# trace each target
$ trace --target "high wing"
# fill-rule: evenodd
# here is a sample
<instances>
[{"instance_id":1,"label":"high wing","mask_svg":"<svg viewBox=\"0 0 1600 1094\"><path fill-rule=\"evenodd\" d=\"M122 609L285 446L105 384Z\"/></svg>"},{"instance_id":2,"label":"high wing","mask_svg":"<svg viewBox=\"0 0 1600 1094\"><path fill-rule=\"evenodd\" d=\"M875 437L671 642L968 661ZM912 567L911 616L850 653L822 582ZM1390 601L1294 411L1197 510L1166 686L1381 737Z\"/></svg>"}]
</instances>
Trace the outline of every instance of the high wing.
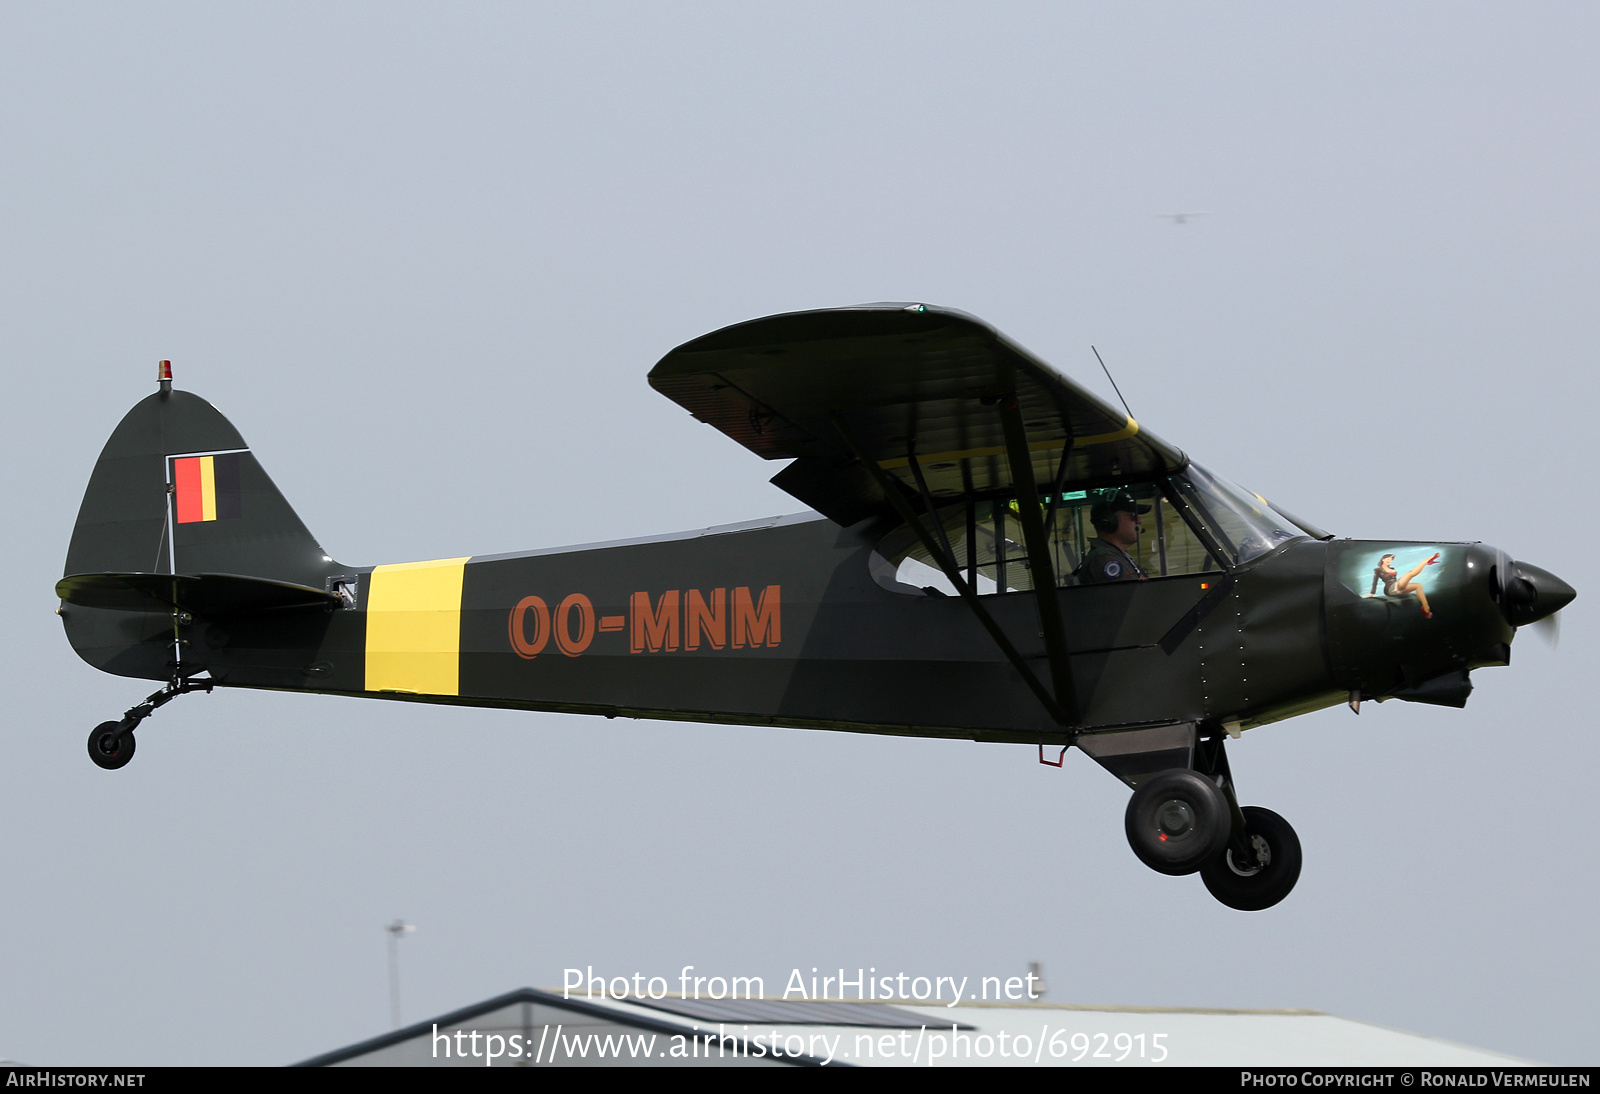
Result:
<instances>
[{"instance_id":1,"label":"high wing","mask_svg":"<svg viewBox=\"0 0 1600 1094\"><path fill-rule=\"evenodd\" d=\"M892 303L784 314L734 325L686 343L665 356L648 375L652 387L765 459L793 459L772 483L842 525L897 511L884 486L896 481L911 500L926 491L929 501L978 495L1015 496L1028 476L1040 490L1080 489L1175 472L1188 462L1183 454L969 314L925 305ZM1033 475L1008 458L1007 409L1019 425ZM873 460L888 478L862 463Z\"/></svg>"}]
</instances>

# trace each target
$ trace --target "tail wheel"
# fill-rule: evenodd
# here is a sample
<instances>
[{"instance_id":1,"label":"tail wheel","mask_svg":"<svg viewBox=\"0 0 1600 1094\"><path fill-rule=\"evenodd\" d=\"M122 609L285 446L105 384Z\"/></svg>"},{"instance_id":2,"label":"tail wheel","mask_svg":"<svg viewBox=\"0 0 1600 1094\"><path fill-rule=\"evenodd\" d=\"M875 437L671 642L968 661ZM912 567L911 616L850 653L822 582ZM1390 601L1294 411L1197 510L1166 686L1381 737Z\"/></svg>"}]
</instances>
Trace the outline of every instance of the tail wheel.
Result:
<instances>
[{"instance_id":1,"label":"tail wheel","mask_svg":"<svg viewBox=\"0 0 1600 1094\"><path fill-rule=\"evenodd\" d=\"M1200 868L1202 880L1214 897L1228 907L1244 911L1256 911L1272 907L1284 899L1296 884L1302 865L1302 851L1297 835L1287 821L1270 810L1254 806L1241 809L1246 822L1244 840L1250 850L1246 861L1241 863L1232 846Z\"/></svg>"},{"instance_id":2,"label":"tail wheel","mask_svg":"<svg viewBox=\"0 0 1600 1094\"><path fill-rule=\"evenodd\" d=\"M98 725L90 734L87 747L90 758L99 767L109 770L121 769L131 761L135 750L135 739L131 730L117 734L122 724L113 720Z\"/></svg>"},{"instance_id":3,"label":"tail wheel","mask_svg":"<svg viewBox=\"0 0 1600 1094\"><path fill-rule=\"evenodd\" d=\"M1222 854L1231 833L1230 811L1226 797L1214 782L1193 770L1176 769L1159 773L1139 787L1130 799L1125 816L1126 833L1132 850L1147 866L1161 873L1172 875L1191 874Z\"/></svg>"}]
</instances>

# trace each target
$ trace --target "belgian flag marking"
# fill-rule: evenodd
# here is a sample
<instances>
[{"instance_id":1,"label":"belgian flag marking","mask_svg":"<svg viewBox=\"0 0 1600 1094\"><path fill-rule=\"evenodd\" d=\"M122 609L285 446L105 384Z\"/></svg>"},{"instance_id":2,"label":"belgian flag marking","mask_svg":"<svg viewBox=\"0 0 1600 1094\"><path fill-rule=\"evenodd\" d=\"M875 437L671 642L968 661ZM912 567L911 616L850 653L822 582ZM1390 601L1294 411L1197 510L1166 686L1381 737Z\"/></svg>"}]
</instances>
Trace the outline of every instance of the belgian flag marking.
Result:
<instances>
[{"instance_id":1,"label":"belgian flag marking","mask_svg":"<svg viewBox=\"0 0 1600 1094\"><path fill-rule=\"evenodd\" d=\"M172 462L175 503L175 519L178 524L205 522L239 517L242 512L240 481L240 452L175 458Z\"/></svg>"}]
</instances>

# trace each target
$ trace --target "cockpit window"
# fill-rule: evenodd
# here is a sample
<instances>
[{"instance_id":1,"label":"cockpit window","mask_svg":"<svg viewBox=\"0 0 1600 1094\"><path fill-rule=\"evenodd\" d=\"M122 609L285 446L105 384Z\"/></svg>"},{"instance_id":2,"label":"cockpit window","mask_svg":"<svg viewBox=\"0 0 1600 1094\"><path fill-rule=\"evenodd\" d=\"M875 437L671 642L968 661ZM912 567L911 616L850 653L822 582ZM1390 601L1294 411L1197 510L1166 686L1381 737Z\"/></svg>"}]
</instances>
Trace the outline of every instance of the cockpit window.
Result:
<instances>
[{"instance_id":1,"label":"cockpit window","mask_svg":"<svg viewBox=\"0 0 1600 1094\"><path fill-rule=\"evenodd\" d=\"M1221 567L1180 512L1184 500L1154 482L1043 496L1041 500L1055 584L1063 587L1091 581L1085 564L1105 533L1092 522L1099 502L1103 524L1106 499L1125 493L1138 510L1135 542L1121 549L1141 574L1150 578L1217 571ZM942 552L946 543L956 567L981 595L1033 590L1034 576L1027 552L1018 506L1014 499L969 501L940 508L937 515L942 533L933 532ZM878 544L875 573L881 583L902 592L957 594L932 555L909 527L901 526Z\"/></svg>"},{"instance_id":2,"label":"cockpit window","mask_svg":"<svg viewBox=\"0 0 1600 1094\"><path fill-rule=\"evenodd\" d=\"M1307 530L1256 495L1191 463L1182 473L1160 482L1131 483L1041 497L1049 554L1057 586L1095 583L1109 579L1150 578L1204 573L1250 561L1289 540L1308 535ZM930 526L941 554L947 551L959 573L982 595L1033 590L1034 580L1016 500L1001 498L958 502L937 510L938 528ZM901 526L880 541L873 559L873 576L886 587L908 593L957 595L935 557L909 527ZM1116 554L1108 556L1107 537L1118 538L1115 510L1135 516L1131 541L1116 543Z\"/></svg>"}]
</instances>

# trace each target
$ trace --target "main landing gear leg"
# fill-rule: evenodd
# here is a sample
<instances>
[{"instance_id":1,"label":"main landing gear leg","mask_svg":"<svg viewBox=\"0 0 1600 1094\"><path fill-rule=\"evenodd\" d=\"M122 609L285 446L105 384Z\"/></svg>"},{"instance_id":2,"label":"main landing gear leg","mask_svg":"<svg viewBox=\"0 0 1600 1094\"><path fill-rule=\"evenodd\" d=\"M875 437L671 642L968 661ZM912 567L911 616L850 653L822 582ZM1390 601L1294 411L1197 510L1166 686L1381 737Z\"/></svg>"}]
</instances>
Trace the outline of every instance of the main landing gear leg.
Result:
<instances>
[{"instance_id":1,"label":"main landing gear leg","mask_svg":"<svg viewBox=\"0 0 1600 1094\"><path fill-rule=\"evenodd\" d=\"M157 709L178 696L195 691L210 692L215 684L212 680L175 679L164 688L128 710L120 721L108 721L96 726L89 736L87 748L90 758L99 767L109 770L121 769L131 761L135 750L134 729Z\"/></svg>"},{"instance_id":2,"label":"main landing gear leg","mask_svg":"<svg viewBox=\"0 0 1600 1094\"><path fill-rule=\"evenodd\" d=\"M1208 859L1198 868L1203 882L1216 899L1230 908L1246 911L1264 910L1282 901L1296 885L1302 866L1302 854L1298 837L1287 821L1270 810L1255 806L1239 807L1221 734L1197 743L1196 764L1219 787L1228 802L1232 825L1226 844L1220 853Z\"/></svg>"}]
</instances>

